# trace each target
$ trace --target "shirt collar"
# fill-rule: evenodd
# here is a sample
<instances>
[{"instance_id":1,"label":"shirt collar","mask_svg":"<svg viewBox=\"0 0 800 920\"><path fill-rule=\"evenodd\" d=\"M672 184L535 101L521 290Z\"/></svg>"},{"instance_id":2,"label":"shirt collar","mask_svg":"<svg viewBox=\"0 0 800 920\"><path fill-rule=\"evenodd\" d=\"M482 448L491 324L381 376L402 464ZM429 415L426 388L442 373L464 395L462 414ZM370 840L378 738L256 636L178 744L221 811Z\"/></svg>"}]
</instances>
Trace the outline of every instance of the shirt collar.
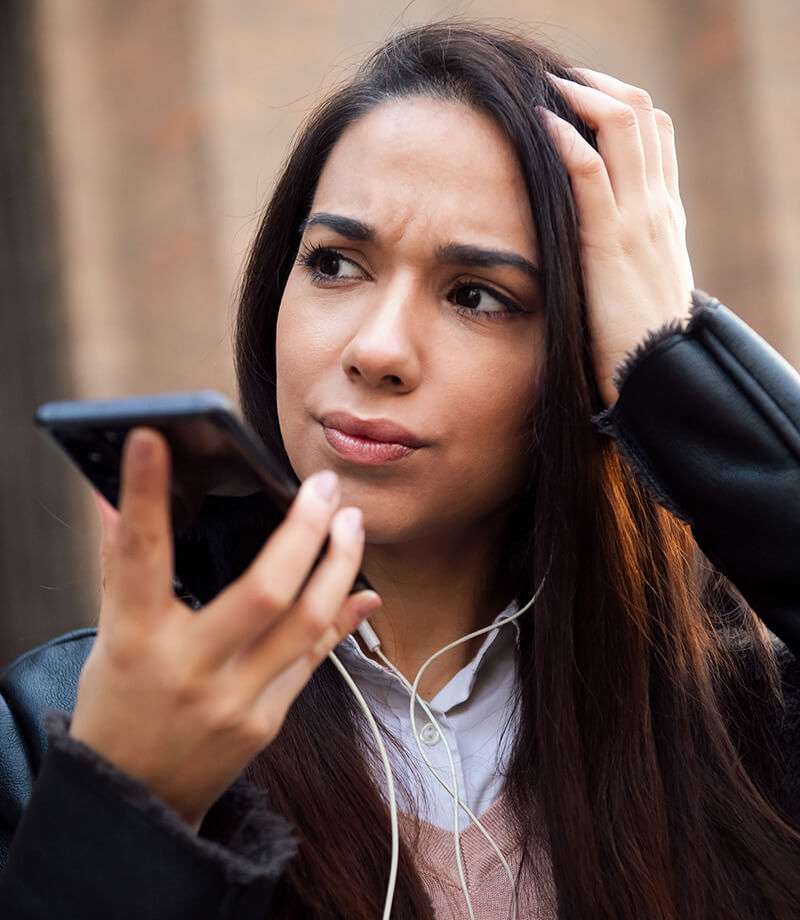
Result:
<instances>
[{"instance_id":1,"label":"shirt collar","mask_svg":"<svg viewBox=\"0 0 800 920\"><path fill-rule=\"evenodd\" d=\"M430 702L432 708L444 712L468 698L474 685L477 673L488 651L496 642L498 635L505 637L513 635L515 648L519 649L520 637L520 628L516 619L507 625L504 632L499 625L486 633L482 644L471 661L458 671ZM358 675L371 684L386 692L391 687L399 687L407 697L407 692L400 678L382 663L370 658L363 652L354 635L348 635L335 649L341 660L346 661L351 675ZM520 608L514 599L509 605L493 619L494 624L514 614ZM510 641L499 644L510 650Z\"/></svg>"}]
</instances>

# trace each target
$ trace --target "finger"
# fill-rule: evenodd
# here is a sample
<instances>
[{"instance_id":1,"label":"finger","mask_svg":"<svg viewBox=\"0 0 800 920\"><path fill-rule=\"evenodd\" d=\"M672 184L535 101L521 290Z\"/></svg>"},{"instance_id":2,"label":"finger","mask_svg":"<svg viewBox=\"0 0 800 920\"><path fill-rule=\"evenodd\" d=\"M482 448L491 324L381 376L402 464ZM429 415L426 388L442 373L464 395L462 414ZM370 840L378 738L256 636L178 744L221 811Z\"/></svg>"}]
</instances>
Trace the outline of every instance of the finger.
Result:
<instances>
[{"instance_id":1,"label":"finger","mask_svg":"<svg viewBox=\"0 0 800 920\"><path fill-rule=\"evenodd\" d=\"M250 687L254 697L266 683L293 663L296 659L308 656L313 660L320 661L320 655L343 639L355 626L348 617L352 608L348 607L342 620L342 607L348 603L359 605L361 601L349 600L348 591L358 572L363 553L364 531L360 523L360 512L351 519L349 512L359 510L346 508L337 513L331 528L331 542L325 558L315 572L289 615L281 619L260 638L242 659L241 682Z\"/></svg>"},{"instance_id":2,"label":"finger","mask_svg":"<svg viewBox=\"0 0 800 920\"><path fill-rule=\"evenodd\" d=\"M253 703L254 715L262 724L269 725L276 711L286 712L318 666L339 643L356 629L362 621L382 605L378 595L370 591L364 591L348 597L334 623L329 627L310 651L296 659L270 682L266 684L263 678L256 685L256 695Z\"/></svg>"},{"instance_id":3,"label":"finger","mask_svg":"<svg viewBox=\"0 0 800 920\"><path fill-rule=\"evenodd\" d=\"M110 554L110 570L107 575L107 590L128 609L141 616L147 611L162 606L164 601L173 597L172 586L173 550L171 532L171 514L169 493L170 471L169 448L163 436L153 429L136 428L127 436L123 451L119 517Z\"/></svg>"},{"instance_id":4,"label":"finger","mask_svg":"<svg viewBox=\"0 0 800 920\"><path fill-rule=\"evenodd\" d=\"M660 109L655 109L655 117L661 143L664 180L668 192L673 199L680 203L678 162L677 157L674 126L671 117L664 111Z\"/></svg>"},{"instance_id":5,"label":"finger","mask_svg":"<svg viewBox=\"0 0 800 920\"><path fill-rule=\"evenodd\" d=\"M652 189L662 188L664 184L664 176L662 160L662 147L651 96L646 90L626 83L610 75L586 68L571 68L571 72L575 72L583 77L590 85L620 101L631 106L636 113L645 161L645 169L648 183Z\"/></svg>"},{"instance_id":6,"label":"finger","mask_svg":"<svg viewBox=\"0 0 800 920\"><path fill-rule=\"evenodd\" d=\"M617 204L621 208L640 202L642 196L648 187L644 154L637 116L633 108L601 91L548 73L571 107L596 133L598 148L609 177Z\"/></svg>"},{"instance_id":7,"label":"finger","mask_svg":"<svg viewBox=\"0 0 800 920\"><path fill-rule=\"evenodd\" d=\"M112 550L118 525L119 513L105 498L102 494L94 489L93 494L101 524L101 544L100 548L101 570L101 580L103 589L105 589L106 581L108 579L111 565Z\"/></svg>"},{"instance_id":8,"label":"finger","mask_svg":"<svg viewBox=\"0 0 800 920\"><path fill-rule=\"evenodd\" d=\"M537 105L536 109L545 120L550 135L569 174L573 193L575 197L581 223L585 223L593 216L598 219L605 217L610 218L618 216L618 209L611 183L601 156L578 132L570 123L543 107Z\"/></svg>"},{"instance_id":9,"label":"finger","mask_svg":"<svg viewBox=\"0 0 800 920\"><path fill-rule=\"evenodd\" d=\"M115 507L96 489L91 492L95 500L102 526L105 530L117 520L119 513Z\"/></svg>"},{"instance_id":10,"label":"finger","mask_svg":"<svg viewBox=\"0 0 800 920\"><path fill-rule=\"evenodd\" d=\"M213 667L241 648L248 646L278 619L289 611L327 537L339 499L338 480L334 480L333 492L327 495L320 488L329 478L318 473L304 481L285 518L269 538L247 570L234 582L222 591L197 619L195 650L199 667Z\"/></svg>"}]
</instances>

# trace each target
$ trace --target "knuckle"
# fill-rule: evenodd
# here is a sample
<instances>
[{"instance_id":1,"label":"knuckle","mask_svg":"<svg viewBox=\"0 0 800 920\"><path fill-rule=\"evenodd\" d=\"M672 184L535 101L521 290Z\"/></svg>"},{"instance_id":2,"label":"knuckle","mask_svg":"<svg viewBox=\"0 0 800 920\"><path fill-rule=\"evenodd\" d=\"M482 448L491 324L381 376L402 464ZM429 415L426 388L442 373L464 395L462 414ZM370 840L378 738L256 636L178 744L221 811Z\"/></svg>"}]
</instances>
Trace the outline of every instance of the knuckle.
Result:
<instances>
[{"instance_id":1,"label":"knuckle","mask_svg":"<svg viewBox=\"0 0 800 920\"><path fill-rule=\"evenodd\" d=\"M240 703L232 694L219 693L207 710L207 720L214 732L225 735L231 734L242 735L245 723Z\"/></svg>"},{"instance_id":2,"label":"knuckle","mask_svg":"<svg viewBox=\"0 0 800 920\"><path fill-rule=\"evenodd\" d=\"M644 89L637 87L632 87L627 100L629 105L635 109L639 109L647 112L652 111L654 107L651 95Z\"/></svg>"},{"instance_id":3,"label":"knuckle","mask_svg":"<svg viewBox=\"0 0 800 920\"><path fill-rule=\"evenodd\" d=\"M142 637L137 635L138 631L126 628L124 624L115 624L115 629L104 636L102 646L104 652L112 668L117 672L129 674L133 672L149 651Z\"/></svg>"},{"instance_id":4,"label":"knuckle","mask_svg":"<svg viewBox=\"0 0 800 920\"><path fill-rule=\"evenodd\" d=\"M125 559L147 560L158 556L161 551L161 539L159 534L140 527L134 527L121 522L119 529L116 550L118 556Z\"/></svg>"},{"instance_id":5,"label":"knuckle","mask_svg":"<svg viewBox=\"0 0 800 920\"><path fill-rule=\"evenodd\" d=\"M628 130L636 127L638 123L636 113L632 106L626 104L615 106L612 112L612 121L617 127Z\"/></svg>"},{"instance_id":6,"label":"knuckle","mask_svg":"<svg viewBox=\"0 0 800 920\"><path fill-rule=\"evenodd\" d=\"M240 722L238 731L241 739L247 749L258 751L262 749L268 742L270 738L270 725L265 725L262 720L251 714Z\"/></svg>"},{"instance_id":7,"label":"knuckle","mask_svg":"<svg viewBox=\"0 0 800 920\"><path fill-rule=\"evenodd\" d=\"M324 633L328 627L330 622L330 616L322 607L315 604L304 604L298 611L297 621L304 637L308 641L313 643L317 642Z\"/></svg>"},{"instance_id":8,"label":"knuckle","mask_svg":"<svg viewBox=\"0 0 800 920\"><path fill-rule=\"evenodd\" d=\"M248 599L256 608L272 613L284 610L289 604L292 599L287 597L280 590L273 580L254 576L248 582Z\"/></svg>"},{"instance_id":9,"label":"knuckle","mask_svg":"<svg viewBox=\"0 0 800 920\"><path fill-rule=\"evenodd\" d=\"M649 211L646 217L646 228L648 236L651 240L655 240L659 238L664 234L670 223L671 217L668 207L665 206L664 210L653 210Z\"/></svg>"},{"instance_id":10,"label":"knuckle","mask_svg":"<svg viewBox=\"0 0 800 920\"><path fill-rule=\"evenodd\" d=\"M261 705L257 707L257 726L260 736L257 745L259 750L268 744L278 735L282 728L287 714L286 708L282 706L277 707L271 702L267 705Z\"/></svg>"},{"instance_id":11,"label":"knuckle","mask_svg":"<svg viewBox=\"0 0 800 920\"><path fill-rule=\"evenodd\" d=\"M674 124L672 119L668 113L661 109L656 108L654 111L655 118L658 126L674 134Z\"/></svg>"},{"instance_id":12,"label":"knuckle","mask_svg":"<svg viewBox=\"0 0 800 920\"><path fill-rule=\"evenodd\" d=\"M202 702L205 694L204 685L192 667L181 658L178 662L173 661L169 677L169 683L170 691L175 702L180 708L190 709L195 707Z\"/></svg>"},{"instance_id":13,"label":"knuckle","mask_svg":"<svg viewBox=\"0 0 800 920\"><path fill-rule=\"evenodd\" d=\"M327 656L329 650L336 646L341 638L334 624L330 623L324 630L312 647L310 653L312 662L318 662Z\"/></svg>"},{"instance_id":14,"label":"knuckle","mask_svg":"<svg viewBox=\"0 0 800 920\"><path fill-rule=\"evenodd\" d=\"M595 153L587 154L582 156L576 166L577 172L586 178L591 179L597 178L602 175L605 169L605 164L600 155Z\"/></svg>"}]
</instances>

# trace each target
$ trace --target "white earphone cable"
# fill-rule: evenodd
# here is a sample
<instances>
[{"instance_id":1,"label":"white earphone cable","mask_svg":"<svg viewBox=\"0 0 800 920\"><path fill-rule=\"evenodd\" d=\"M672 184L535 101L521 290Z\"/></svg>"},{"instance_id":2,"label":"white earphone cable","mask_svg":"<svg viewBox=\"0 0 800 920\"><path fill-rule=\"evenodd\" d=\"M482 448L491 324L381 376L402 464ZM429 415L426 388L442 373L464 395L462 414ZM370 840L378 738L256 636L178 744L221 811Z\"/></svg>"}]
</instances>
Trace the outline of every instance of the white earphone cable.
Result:
<instances>
[{"instance_id":1,"label":"white earphone cable","mask_svg":"<svg viewBox=\"0 0 800 920\"><path fill-rule=\"evenodd\" d=\"M475 637L507 624L519 617L533 605L545 583L546 574L533 596L524 606L512 615L457 639L436 652L425 661L418 671L411 691L410 710L410 717L412 730L421 754L426 761L417 730L413 701L418 698L417 688L426 669L435 659L457 645ZM517 908L517 893L512 873L496 844L478 821L478 825L498 854L511 882L513 901L513 918L516 920ZM463 871L460 861L460 848L456 845L456 857L459 862L459 874L463 888L465 884L463 880ZM436 772L432 769L433 775L442 783ZM456 838L458 834L457 828L455 832ZM458 806L456 797L456 812ZM472 815L474 820L479 820Z\"/></svg>"},{"instance_id":2,"label":"white earphone cable","mask_svg":"<svg viewBox=\"0 0 800 920\"><path fill-rule=\"evenodd\" d=\"M418 733L414 729L414 735L419 751L431 773L453 798L454 806L454 840L456 859L456 864L470 919L475 920L474 912L464 873L463 860L461 856L460 838L458 822L460 805L466 808L460 801L458 793L458 782L452 752L437 721L426 703L420 696L417 700L436 729L446 749L453 786L452 791L440 777L422 748ZM410 695L410 700L414 698L412 686L402 674L380 650L380 643L374 631L367 625L374 639L374 649L372 643L369 648L376 652L392 671L401 679ZM489 836L488 838L499 854L498 849ZM359 629L365 625L363 622Z\"/></svg>"},{"instance_id":3,"label":"white earphone cable","mask_svg":"<svg viewBox=\"0 0 800 920\"><path fill-rule=\"evenodd\" d=\"M474 913L466 882L461 854L458 822L459 806L471 817L496 852L508 875L513 888L514 880L510 869L497 844L479 820L459 797L456 772L451 750L437 721L429 707L421 697L416 697L419 703L438 732L447 752L453 785L453 790L441 778L422 748L418 733L413 732L420 753L432 775L454 800L454 841L457 867L460 881L471 920L474 920ZM413 687L402 674L376 646L375 651L400 679L413 699ZM514 892L514 908L512 920L516 920L516 892Z\"/></svg>"},{"instance_id":4,"label":"white earphone cable","mask_svg":"<svg viewBox=\"0 0 800 920\"><path fill-rule=\"evenodd\" d=\"M330 651L328 656L337 668L355 696L367 718L380 751L387 779L391 825L392 852L389 879L386 894L383 916L383 920L390 920L391 909L394 895L399 857L399 843L398 820L393 777L385 746L374 718L363 696L352 678L336 656L334 652Z\"/></svg>"},{"instance_id":5,"label":"white earphone cable","mask_svg":"<svg viewBox=\"0 0 800 920\"><path fill-rule=\"evenodd\" d=\"M513 919L517 918L517 894L512 872L496 843L473 813L459 798L455 768L450 749L439 726L426 703L418 696L417 687L427 666L440 655L462 642L509 623L528 610L536 600L544 585L547 573L545 573L535 593L528 603L514 614L453 641L429 657L418 670L413 685L409 685L408 681L380 650L380 641L366 620L357 628L370 650L376 652L402 681L410 693L410 715L412 730L421 755L432 774L454 799L454 837L458 872L470 915L470 920L474 920L474 915L466 884L461 856L458 826L458 813L459 805L472 818L496 852L511 882L513 902ZM342 675L365 713L379 749L387 779L391 823L392 851L389 882L387 888L383 916L383 920L390 920L391 909L394 895L399 857L399 843L398 820L393 777L387 753L376 722L363 696L347 671L332 650L328 655ZM416 699L436 728L446 747L453 781L452 791L443 781L423 751L416 725L414 705Z\"/></svg>"}]
</instances>

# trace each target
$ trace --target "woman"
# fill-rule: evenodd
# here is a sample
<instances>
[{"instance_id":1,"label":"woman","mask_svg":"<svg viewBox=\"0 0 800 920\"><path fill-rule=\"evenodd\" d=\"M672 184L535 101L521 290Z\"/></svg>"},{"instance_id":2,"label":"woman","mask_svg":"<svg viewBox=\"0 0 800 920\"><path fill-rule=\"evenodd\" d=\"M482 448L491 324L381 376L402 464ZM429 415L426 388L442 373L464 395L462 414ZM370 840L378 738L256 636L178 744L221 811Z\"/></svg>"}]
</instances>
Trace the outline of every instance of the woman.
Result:
<instances>
[{"instance_id":1,"label":"woman","mask_svg":"<svg viewBox=\"0 0 800 920\"><path fill-rule=\"evenodd\" d=\"M460 750L483 752L460 767L472 812L489 815L519 873L520 918L789 918L800 911L798 585L800 379L782 359L720 303L693 288L671 121L643 92L603 73L570 69L560 56L527 38L469 23L447 22L405 31L372 54L352 81L314 111L287 161L254 243L243 286L235 346L243 412L304 486L290 514L248 571L195 617L173 597L166 492L169 458L163 439L144 429L127 442L121 514L104 507L105 590L98 628L62 637L10 666L2 686L10 710L3 737L27 739L28 760L5 771L22 790L4 811L10 850L0 892L19 917L56 916L376 918L383 909L391 853L383 776L363 714L327 654L335 649L396 741L396 765L407 756L405 829L392 918L468 916L444 848L448 796L423 771L408 743L408 705L379 656L350 634L367 615L387 657L409 681L434 651L513 612L542 589L525 615L434 660L419 688ZM475 917L508 917L512 890L474 836L465 850ZM404 425L416 439L391 462L367 463L340 412ZM328 531L332 550L303 591L301 586ZM347 593L360 567L381 596ZM53 701L46 748L36 733L37 715Z\"/></svg>"}]
</instances>

